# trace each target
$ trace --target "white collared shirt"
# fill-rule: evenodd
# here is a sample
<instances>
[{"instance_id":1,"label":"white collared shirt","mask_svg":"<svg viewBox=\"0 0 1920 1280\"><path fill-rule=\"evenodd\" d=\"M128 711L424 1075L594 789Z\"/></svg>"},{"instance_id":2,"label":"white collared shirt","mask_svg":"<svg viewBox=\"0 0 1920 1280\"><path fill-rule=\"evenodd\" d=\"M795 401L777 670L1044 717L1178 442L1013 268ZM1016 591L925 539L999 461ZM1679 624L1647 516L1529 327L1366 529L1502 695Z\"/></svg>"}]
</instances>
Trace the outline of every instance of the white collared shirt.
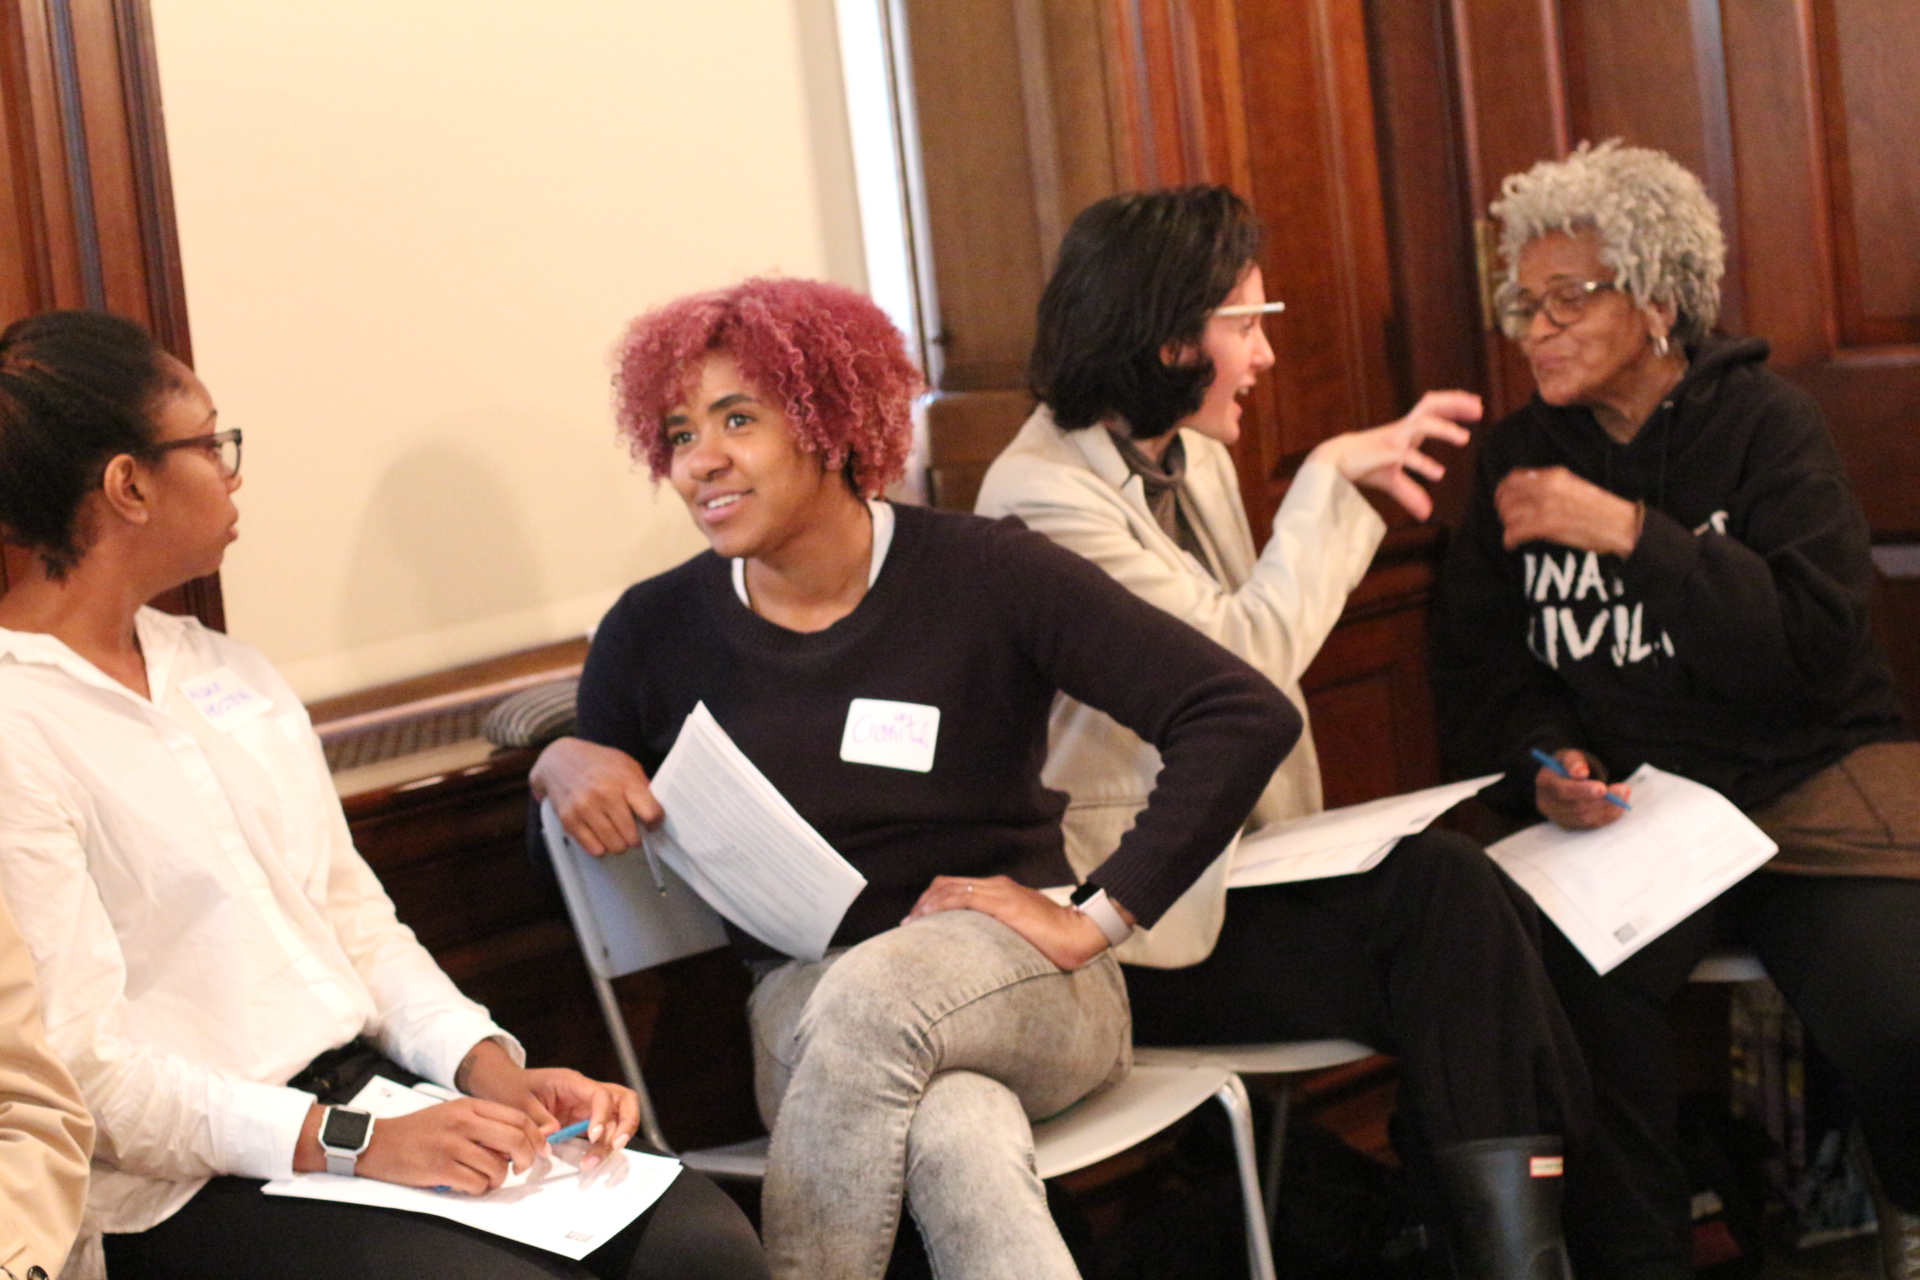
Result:
<instances>
[{"instance_id":1,"label":"white collared shirt","mask_svg":"<svg viewBox=\"0 0 1920 1280\"><path fill-rule=\"evenodd\" d=\"M895 517L890 504L883 500L867 499L866 504L870 513L872 524L872 542L867 586L871 589L880 574L890 547L894 531ZM735 558L730 561L731 581L736 595L742 604L751 609L752 605L745 578L745 558Z\"/></svg>"},{"instance_id":2,"label":"white collared shirt","mask_svg":"<svg viewBox=\"0 0 1920 1280\"><path fill-rule=\"evenodd\" d=\"M444 1085L477 1042L499 1036L518 1060L525 1056L476 1003L463 997L404 925L352 841L317 739L301 702L260 654L196 622L144 608L135 620L153 700L142 699L49 635L0 630L0 883L36 959L49 1042L73 1072L100 1127L83 1241L99 1232L143 1231L170 1216L212 1175L287 1176L311 1095L283 1086L318 1054L367 1033L395 1060Z\"/></svg>"}]
</instances>

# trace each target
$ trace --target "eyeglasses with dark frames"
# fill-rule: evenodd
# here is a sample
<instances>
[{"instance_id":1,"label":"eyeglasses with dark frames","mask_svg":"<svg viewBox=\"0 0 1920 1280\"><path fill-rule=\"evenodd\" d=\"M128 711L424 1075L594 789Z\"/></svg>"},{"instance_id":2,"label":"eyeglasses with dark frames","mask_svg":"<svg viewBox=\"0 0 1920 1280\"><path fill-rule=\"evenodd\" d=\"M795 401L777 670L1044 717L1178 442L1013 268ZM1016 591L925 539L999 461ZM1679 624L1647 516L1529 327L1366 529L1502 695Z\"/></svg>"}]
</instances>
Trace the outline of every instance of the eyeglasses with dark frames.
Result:
<instances>
[{"instance_id":1,"label":"eyeglasses with dark frames","mask_svg":"<svg viewBox=\"0 0 1920 1280\"><path fill-rule=\"evenodd\" d=\"M169 451L186 448L202 448L212 455L227 477L237 476L240 470L242 451L242 428L232 428L213 433L157 443L141 451L141 455L155 461Z\"/></svg>"},{"instance_id":2,"label":"eyeglasses with dark frames","mask_svg":"<svg viewBox=\"0 0 1920 1280\"><path fill-rule=\"evenodd\" d=\"M1564 281L1549 288L1537 299L1516 287L1501 300L1500 315L1507 332L1517 335L1529 327L1535 315L1544 312L1551 323L1560 328L1566 328L1580 320L1597 294L1616 289L1617 285L1611 281Z\"/></svg>"}]
</instances>

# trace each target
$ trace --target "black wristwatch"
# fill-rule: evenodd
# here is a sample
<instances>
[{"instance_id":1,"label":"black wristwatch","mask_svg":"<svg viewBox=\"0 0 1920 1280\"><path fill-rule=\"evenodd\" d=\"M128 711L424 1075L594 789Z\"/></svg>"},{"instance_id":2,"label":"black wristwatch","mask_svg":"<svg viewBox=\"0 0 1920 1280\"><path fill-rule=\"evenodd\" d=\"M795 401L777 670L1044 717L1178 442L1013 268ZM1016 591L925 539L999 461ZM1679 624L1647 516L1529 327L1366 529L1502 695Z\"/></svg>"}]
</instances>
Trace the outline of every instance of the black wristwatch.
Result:
<instances>
[{"instance_id":1,"label":"black wristwatch","mask_svg":"<svg viewBox=\"0 0 1920 1280\"><path fill-rule=\"evenodd\" d=\"M328 1173L343 1176L355 1176L358 1156L370 1145L374 1119L368 1112L336 1106L325 1109L319 1132L319 1142L325 1154Z\"/></svg>"}]
</instances>

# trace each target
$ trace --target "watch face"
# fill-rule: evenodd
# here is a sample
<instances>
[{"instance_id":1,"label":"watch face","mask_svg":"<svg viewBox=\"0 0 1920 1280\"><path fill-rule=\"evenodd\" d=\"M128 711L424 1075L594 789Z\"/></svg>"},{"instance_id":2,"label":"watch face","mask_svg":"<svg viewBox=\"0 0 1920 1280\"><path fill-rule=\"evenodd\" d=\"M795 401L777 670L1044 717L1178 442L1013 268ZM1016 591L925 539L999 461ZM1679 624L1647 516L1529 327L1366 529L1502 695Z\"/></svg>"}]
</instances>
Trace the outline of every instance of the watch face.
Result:
<instances>
[{"instance_id":1,"label":"watch face","mask_svg":"<svg viewBox=\"0 0 1920 1280\"><path fill-rule=\"evenodd\" d=\"M372 1122L372 1117L366 1113L336 1107L327 1110L320 1134L320 1140L323 1147L354 1151L360 1150L366 1141Z\"/></svg>"}]
</instances>

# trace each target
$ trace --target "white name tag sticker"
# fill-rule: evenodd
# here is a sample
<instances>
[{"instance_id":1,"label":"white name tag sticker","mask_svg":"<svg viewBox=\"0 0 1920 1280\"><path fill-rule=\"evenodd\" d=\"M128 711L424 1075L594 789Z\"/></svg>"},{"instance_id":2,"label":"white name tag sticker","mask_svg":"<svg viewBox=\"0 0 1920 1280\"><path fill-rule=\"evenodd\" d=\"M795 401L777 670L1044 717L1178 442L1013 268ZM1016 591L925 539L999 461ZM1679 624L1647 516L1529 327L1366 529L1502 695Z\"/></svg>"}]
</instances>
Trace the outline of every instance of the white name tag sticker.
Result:
<instances>
[{"instance_id":1,"label":"white name tag sticker","mask_svg":"<svg viewBox=\"0 0 1920 1280\"><path fill-rule=\"evenodd\" d=\"M272 701L251 687L231 668L224 666L185 681L181 686L183 694L212 726L223 731L229 731L267 714L273 707Z\"/></svg>"},{"instance_id":2,"label":"white name tag sticker","mask_svg":"<svg viewBox=\"0 0 1920 1280\"><path fill-rule=\"evenodd\" d=\"M936 706L872 699L853 699L850 706L839 754L844 761L926 773L932 768L941 712Z\"/></svg>"}]
</instances>

